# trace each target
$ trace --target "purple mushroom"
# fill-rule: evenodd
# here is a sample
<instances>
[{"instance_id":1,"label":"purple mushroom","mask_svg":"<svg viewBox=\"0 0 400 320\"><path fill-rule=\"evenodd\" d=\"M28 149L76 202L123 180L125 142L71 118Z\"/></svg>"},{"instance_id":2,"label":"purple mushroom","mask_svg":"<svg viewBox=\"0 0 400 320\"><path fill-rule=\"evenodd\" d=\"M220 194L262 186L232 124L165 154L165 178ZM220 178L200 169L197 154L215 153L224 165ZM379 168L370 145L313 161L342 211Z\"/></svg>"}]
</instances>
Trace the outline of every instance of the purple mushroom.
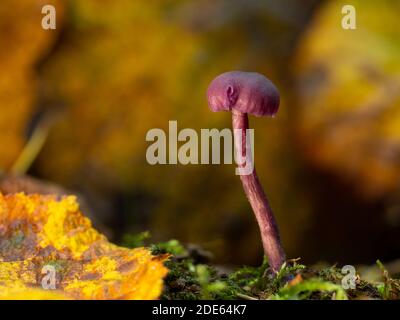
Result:
<instances>
[{"instance_id":1,"label":"purple mushroom","mask_svg":"<svg viewBox=\"0 0 400 320\"><path fill-rule=\"evenodd\" d=\"M247 162L252 161L249 141L246 141L246 129L249 129L248 118L248 113L258 117L265 116L273 116L278 112L280 98L278 91L274 84L261 74L250 72L232 71L220 75L212 81L207 91L208 105L213 112L224 111L231 111L233 124L236 155L236 159L245 158ZM255 214L260 230L265 254L268 258L271 269L276 273L285 261L286 257L282 246L276 221L254 167L253 165L250 172L240 174L240 178L246 195ZM239 168L245 166L245 163L240 163Z\"/></svg>"}]
</instances>

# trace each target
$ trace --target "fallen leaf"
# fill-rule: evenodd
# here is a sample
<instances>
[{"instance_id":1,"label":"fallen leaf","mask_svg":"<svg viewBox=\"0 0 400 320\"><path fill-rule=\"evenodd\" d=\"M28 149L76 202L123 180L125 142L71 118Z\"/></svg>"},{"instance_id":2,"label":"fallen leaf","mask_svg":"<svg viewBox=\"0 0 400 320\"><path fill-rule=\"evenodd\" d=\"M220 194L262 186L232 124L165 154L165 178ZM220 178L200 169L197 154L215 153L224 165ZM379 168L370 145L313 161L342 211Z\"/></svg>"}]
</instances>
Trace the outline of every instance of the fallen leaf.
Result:
<instances>
[{"instance_id":1,"label":"fallen leaf","mask_svg":"<svg viewBox=\"0 0 400 320\"><path fill-rule=\"evenodd\" d=\"M303 281L303 279L301 275L302 274L297 274L288 284L289 287L295 286L296 285Z\"/></svg>"},{"instance_id":2,"label":"fallen leaf","mask_svg":"<svg viewBox=\"0 0 400 320\"><path fill-rule=\"evenodd\" d=\"M150 251L144 248L130 249L119 247L107 241L106 237L92 228L91 221L80 212L75 196L67 196L59 198L55 196L29 195L19 193L14 195L0 195L0 299L7 299L108 299L156 299L161 295L163 279L167 272L163 262L168 256L153 256ZM43 271L46 266L54 269L55 290L43 289L42 282L49 273Z\"/></svg>"}]
</instances>

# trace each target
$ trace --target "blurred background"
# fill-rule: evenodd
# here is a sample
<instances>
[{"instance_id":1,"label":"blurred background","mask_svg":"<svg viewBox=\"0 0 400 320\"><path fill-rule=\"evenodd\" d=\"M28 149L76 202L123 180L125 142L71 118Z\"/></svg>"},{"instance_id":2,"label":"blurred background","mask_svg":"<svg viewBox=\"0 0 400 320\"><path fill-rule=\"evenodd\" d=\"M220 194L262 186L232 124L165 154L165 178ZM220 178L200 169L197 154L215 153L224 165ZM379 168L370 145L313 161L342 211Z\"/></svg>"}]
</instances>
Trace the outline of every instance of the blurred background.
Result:
<instances>
[{"instance_id":1,"label":"blurred background","mask_svg":"<svg viewBox=\"0 0 400 320\"><path fill-rule=\"evenodd\" d=\"M3 0L0 6L0 149L1 189L5 192L29 189L24 181L16 184L11 174L28 175L36 178L29 190L36 193L38 180L55 192L79 194L84 209L113 241L120 242L124 235L149 230L154 242L175 238L185 243L195 243L212 252L216 263L235 265L261 263L262 249L258 228L233 165L149 165L146 161L146 149L151 143L145 141L147 131L153 128L168 130L168 120L178 120L178 128L227 128L232 124L229 113L210 113L205 97L208 84L217 74L230 70L248 70L263 73L277 85L281 94L281 109L276 119L250 118L251 125L255 130L255 161L259 175L278 220L284 244L290 258L301 257L304 263L326 262L343 264L374 263L376 259L390 261L400 256L400 0L368 0L334 1L306 0L162 0L141 1L123 0ZM57 30L43 30L41 8L47 4L55 5L57 12ZM342 29L342 7L346 4L355 5L357 15L357 30Z\"/></svg>"}]
</instances>

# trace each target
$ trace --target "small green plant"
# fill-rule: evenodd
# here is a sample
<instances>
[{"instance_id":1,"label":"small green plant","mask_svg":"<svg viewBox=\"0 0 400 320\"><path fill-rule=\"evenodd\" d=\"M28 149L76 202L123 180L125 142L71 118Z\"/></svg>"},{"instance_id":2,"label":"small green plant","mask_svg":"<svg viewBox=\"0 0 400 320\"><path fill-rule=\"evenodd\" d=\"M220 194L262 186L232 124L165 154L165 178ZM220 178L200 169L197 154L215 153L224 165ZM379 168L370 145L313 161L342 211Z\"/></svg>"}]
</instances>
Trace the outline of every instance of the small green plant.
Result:
<instances>
[{"instance_id":1,"label":"small green plant","mask_svg":"<svg viewBox=\"0 0 400 320\"><path fill-rule=\"evenodd\" d=\"M348 300L345 290L339 285L326 281L317 278L315 279L311 279L304 281L292 286L290 284L283 287L277 294L274 295L269 299L274 300L300 300L309 299L314 293L318 292L321 298L327 298L324 292L333 293L327 297L336 300Z\"/></svg>"},{"instance_id":2,"label":"small green plant","mask_svg":"<svg viewBox=\"0 0 400 320\"><path fill-rule=\"evenodd\" d=\"M122 243L123 246L131 248L135 248L145 246L146 240L150 239L151 235L149 231L145 231L137 234L126 234L123 236Z\"/></svg>"},{"instance_id":3,"label":"small green plant","mask_svg":"<svg viewBox=\"0 0 400 320\"><path fill-rule=\"evenodd\" d=\"M159 243L151 246L153 252L168 253L178 256L181 255L187 255L188 253L186 249L184 247L178 240L173 239L166 242Z\"/></svg>"},{"instance_id":4,"label":"small green plant","mask_svg":"<svg viewBox=\"0 0 400 320\"><path fill-rule=\"evenodd\" d=\"M400 281L391 278L388 271L387 270L380 260L377 260L377 264L380 270L382 275L383 281L377 285L378 290L381 295L383 299L388 300L396 299L400 299Z\"/></svg>"},{"instance_id":5,"label":"small green plant","mask_svg":"<svg viewBox=\"0 0 400 320\"><path fill-rule=\"evenodd\" d=\"M200 293L201 299L205 299L208 300L214 298L218 294L224 290L227 286L225 282L218 280L212 281L210 274L210 269L207 265L200 264L195 267L196 271L196 278L201 288Z\"/></svg>"}]
</instances>

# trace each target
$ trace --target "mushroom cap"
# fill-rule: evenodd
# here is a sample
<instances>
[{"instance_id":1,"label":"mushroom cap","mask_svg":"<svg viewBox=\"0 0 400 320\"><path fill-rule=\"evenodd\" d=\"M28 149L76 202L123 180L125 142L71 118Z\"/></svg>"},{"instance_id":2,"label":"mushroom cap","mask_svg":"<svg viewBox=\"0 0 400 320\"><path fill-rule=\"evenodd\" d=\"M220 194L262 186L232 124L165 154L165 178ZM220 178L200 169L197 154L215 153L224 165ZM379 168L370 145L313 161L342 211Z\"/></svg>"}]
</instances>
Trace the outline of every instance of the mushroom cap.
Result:
<instances>
[{"instance_id":1,"label":"mushroom cap","mask_svg":"<svg viewBox=\"0 0 400 320\"><path fill-rule=\"evenodd\" d=\"M271 81L261 74L253 72L232 71L221 74L214 79L209 86L207 92L207 96L209 107L213 112L224 111L230 111L234 110L260 117L263 116L273 116L278 112L280 99L278 90Z\"/></svg>"}]
</instances>

